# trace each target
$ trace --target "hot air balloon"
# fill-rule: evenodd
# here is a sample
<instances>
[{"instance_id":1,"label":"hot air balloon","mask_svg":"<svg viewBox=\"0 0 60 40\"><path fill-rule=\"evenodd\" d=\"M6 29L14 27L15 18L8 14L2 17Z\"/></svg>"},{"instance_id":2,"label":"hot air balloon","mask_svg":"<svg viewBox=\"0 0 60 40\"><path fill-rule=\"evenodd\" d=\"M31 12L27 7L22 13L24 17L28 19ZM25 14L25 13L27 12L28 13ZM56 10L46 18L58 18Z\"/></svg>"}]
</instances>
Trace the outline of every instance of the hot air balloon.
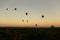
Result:
<instances>
[{"instance_id":1,"label":"hot air balloon","mask_svg":"<svg viewBox=\"0 0 60 40\"><path fill-rule=\"evenodd\" d=\"M37 24L34 25L37 26Z\"/></svg>"},{"instance_id":2,"label":"hot air balloon","mask_svg":"<svg viewBox=\"0 0 60 40\"><path fill-rule=\"evenodd\" d=\"M25 14L28 15L28 13Z\"/></svg>"},{"instance_id":3,"label":"hot air balloon","mask_svg":"<svg viewBox=\"0 0 60 40\"><path fill-rule=\"evenodd\" d=\"M5 9L8 10L8 8Z\"/></svg>"},{"instance_id":4,"label":"hot air balloon","mask_svg":"<svg viewBox=\"0 0 60 40\"><path fill-rule=\"evenodd\" d=\"M24 20L21 21L24 22Z\"/></svg>"},{"instance_id":5,"label":"hot air balloon","mask_svg":"<svg viewBox=\"0 0 60 40\"><path fill-rule=\"evenodd\" d=\"M17 8L13 9L16 10L17 10Z\"/></svg>"},{"instance_id":6,"label":"hot air balloon","mask_svg":"<svg viewBox=\"0 0 60 40\"><path fill-rule=\"evenodd\" d=\"M54 28L54 25L51 25L51 28Z\"/></svg>"},{"instance_id":7,"label":"hot air balloon","mask_svg":"<svg viewBox=\"0 0 60 40\"><path fill-rule=\"evenodd\" d=\"M26 20L27 22L29 21L27 20Z\"/></svg>"},{"instance_id":8,"label":"hot air balloon","mask_svg":"<svg viewBox=\"0 0 60 40\"><path fill-rule=\"evenodd\" d=\"M42 15L42 18L44 18L44 15Z\"/></svg>"}]
</instances>

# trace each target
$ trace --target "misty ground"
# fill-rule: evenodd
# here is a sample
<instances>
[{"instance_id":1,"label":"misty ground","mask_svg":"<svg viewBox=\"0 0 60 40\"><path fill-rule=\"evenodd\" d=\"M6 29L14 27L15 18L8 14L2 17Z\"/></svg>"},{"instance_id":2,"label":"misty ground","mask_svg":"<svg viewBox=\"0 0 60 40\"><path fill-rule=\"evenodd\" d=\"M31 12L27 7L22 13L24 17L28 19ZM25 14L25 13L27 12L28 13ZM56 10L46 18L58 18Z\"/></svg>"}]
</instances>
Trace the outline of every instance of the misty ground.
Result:
<instances>
[{"instance_id":1,"label":"misty ground","mask_svg":"<svg viewBox=\"0 0 60 40\"><path fill-rule=\"evenodd\" d=\"M15 27L0 27L0 40L60 40L60 28L53 28L55 27L47 28L27 28Z\"/></svg>"}]
</instances>

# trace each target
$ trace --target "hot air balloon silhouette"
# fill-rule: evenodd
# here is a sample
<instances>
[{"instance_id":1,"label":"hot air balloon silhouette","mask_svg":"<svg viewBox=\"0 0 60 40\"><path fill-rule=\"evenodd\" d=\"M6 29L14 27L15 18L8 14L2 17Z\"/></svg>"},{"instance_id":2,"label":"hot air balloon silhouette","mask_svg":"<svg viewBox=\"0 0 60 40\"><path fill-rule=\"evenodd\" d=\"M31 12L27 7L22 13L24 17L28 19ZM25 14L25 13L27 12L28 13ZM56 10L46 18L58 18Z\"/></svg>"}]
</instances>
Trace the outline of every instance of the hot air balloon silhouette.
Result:
<instances>
[{"instance_id":1,"label":"hot air balloon silhouette","mask_svg":"<svg viewBox=\"0 0 60 40\"><path fill-rule=\"evenodd\" d=\"M27 20L26 20L27 22L29 21Z\"/></svg>"},{"instance_id":2,"label":"hot air balloon silhouette","mask_svg":"<svg viewBox=\"0 0 60 40\"><path fill-rule=\"evenodd\" d=\"M22 21L23 22L24 22L23 18Z\"/></svg>"},{"instance_id":3,"label":"hot air balloon silhouette","mask_svg":"<svg viewBox=\"0 0 60 40\"><path fill-rule=\"evenodd\" d=\"M37 24L34 25L37 26Z\"/></svg>"},{"instance_id":4,"label":"hot air balloon silhouette","mask_svg":"<svg viewBox=\"0 0 60 40\"><path fill-rule=\"evenodd\" d=\"M17 8L13 9L16 10L17 10Z\"/></svg>"},{"instance_id":5,"label":"hot air balloon silhouette","mask_svg":"<svg viewBox=\"0 0 60 40\"><path fill-rule=\"evenodd\" d=\"M51 28L54 28L54 25L51 25Z\"/></svg>"},{"instance_id":6,"label":"hot air balloon silhouette","mask_svg":"<svg viewBox=\"0 0 60 40\"><path fill-rule=\"evenodd\" d=\"M28 13L25 13L25 15L28 15Z\"/></svg>"},{"instance_id":7,"label":"hot air balloon silhouette","mask_svg":"<svg viewBox=\"0 0 60 40\"><path fill-rule=\"evenodd\" d=\"M8 10L8 8L5 9Z\"/></svg>"},{"instance_id":8,"label":"hot air balloon silhouette","mask_svg":"<svg viewBox=\"0 0 60 40\"><path fill-rule=\"evenodd\" d=\"M44 15L40 16L43 18L44 18Z\"/></svg>"}]
</instances>

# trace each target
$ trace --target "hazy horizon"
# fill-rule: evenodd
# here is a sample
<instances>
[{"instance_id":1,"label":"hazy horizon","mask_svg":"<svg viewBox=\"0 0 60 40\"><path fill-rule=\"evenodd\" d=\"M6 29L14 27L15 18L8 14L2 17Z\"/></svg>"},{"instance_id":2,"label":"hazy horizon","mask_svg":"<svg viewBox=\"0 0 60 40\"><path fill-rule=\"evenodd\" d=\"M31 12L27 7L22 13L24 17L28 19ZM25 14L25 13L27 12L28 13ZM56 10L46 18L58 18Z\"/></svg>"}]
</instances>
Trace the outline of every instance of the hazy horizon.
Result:
<instances>
[{"instance_id":1,"label":"hazy horizon","mask_svg":"<svg viewBox=\"0 0 60 40\"><path fill-rule=\"evenodd\" d=\"M30 27L35 26L36 23L38 26L38 27L42 26L46 27L44 26L48 26L48 27L52 25L54 25L56 27L60 26L60 0L0 0L0 26L32 26ZM29 15L25 15L26 11L28 14ZM40 17L43 15L44 15L44 18ZM17 8L17 10L14 10L14 8ZM5 9L8 8L8 10ZM21 21L24 20L24 22ZM25 21L29 20L28 21L28 22Z\"/></svg>"}]
</instances>

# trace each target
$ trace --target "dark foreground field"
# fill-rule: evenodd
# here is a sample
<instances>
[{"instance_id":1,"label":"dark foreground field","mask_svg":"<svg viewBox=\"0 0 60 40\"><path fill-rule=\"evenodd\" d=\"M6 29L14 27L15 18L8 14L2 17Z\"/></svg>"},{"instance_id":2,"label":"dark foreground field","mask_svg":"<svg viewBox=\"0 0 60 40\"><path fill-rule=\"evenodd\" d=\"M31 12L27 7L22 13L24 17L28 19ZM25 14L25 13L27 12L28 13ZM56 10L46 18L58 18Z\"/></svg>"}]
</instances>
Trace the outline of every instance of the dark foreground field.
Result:
<instances>
[{"instance_id":1,"label":"dark foreground field","mask_svg":"<svg viewBox=\"0 0 60 40\"><path fill-rule=\"evenodd\" d=\"M50 28L25 28L13 27L7 27L9 28L5 27L0 27L0 40L60 40L60 28L52 28L54 27Z\"/></svg>"}]
</instances>

